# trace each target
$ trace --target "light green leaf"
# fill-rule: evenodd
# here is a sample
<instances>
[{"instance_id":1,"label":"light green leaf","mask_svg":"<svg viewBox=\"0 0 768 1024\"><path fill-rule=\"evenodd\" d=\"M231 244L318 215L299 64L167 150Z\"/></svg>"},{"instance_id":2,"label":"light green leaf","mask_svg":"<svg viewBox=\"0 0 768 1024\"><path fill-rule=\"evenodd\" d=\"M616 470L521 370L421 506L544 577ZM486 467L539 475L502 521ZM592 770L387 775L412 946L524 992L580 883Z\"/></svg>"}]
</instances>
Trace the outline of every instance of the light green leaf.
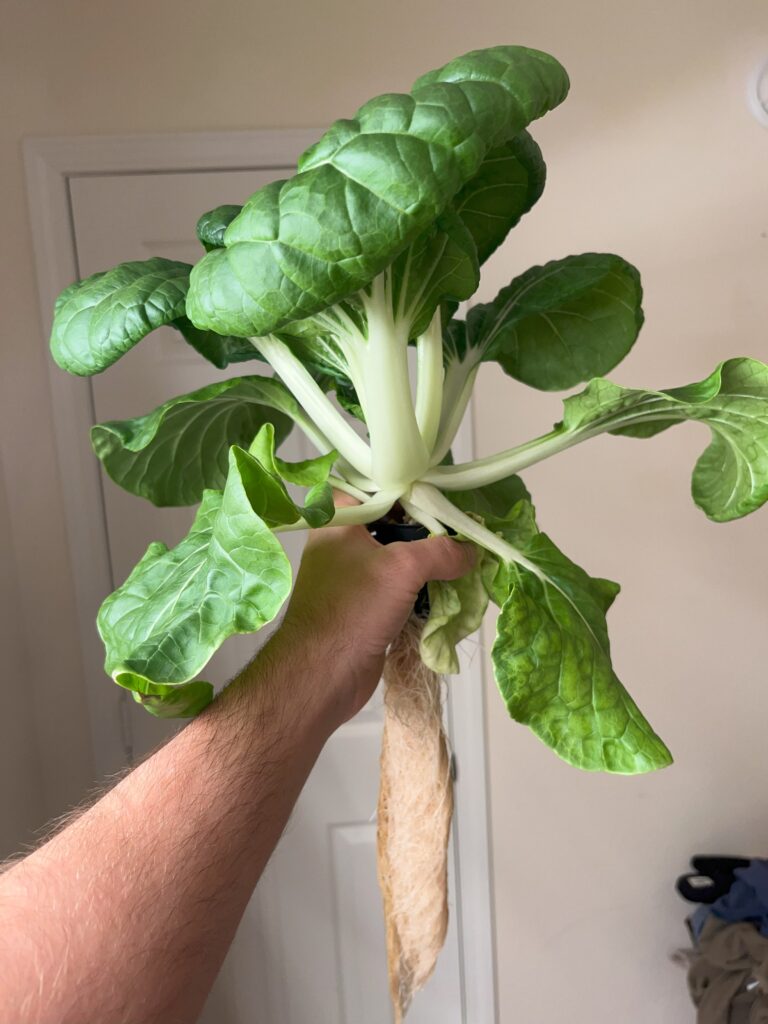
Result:
<instances>
[{"instance_id":1,"label":"light green leaf","mask_svg":"<svg viewBox=\"0 0 768 1024\"><path fill-rule=\"evenodd\" d=\"M171 399L149 414L126 421L111 421L96 425L91 430L92 445L110 477L121 487L160 506L193 504L201 500L204 488L223 489L227 474L229 446L233 444L248 446L266 421L274 425L277 444L281 443L290 431L293 420L301 420L304 415L284 385L276 379L253 376L229 379Z\"/></svg>"},{"instance_id":2,"label":"light green leaf","mask_svg":"<svg viewBox=\"0 0 768 1024\"><path fill-rule=\"evenodd\" d=\"M105 669L119 685L126 687L154 714L194 714L212 697L212 687L200 681L192 682L224 640L232 634L254 632L274 618L290 592L291 566L280 544L262 518L253 511L233 456L224 493L207 490L190 532L175 548L169 550L163 543L153 543L122 586L106 599L99 612L98 627L107 651Z\"/></svg>"},{"instance_id":3,"label":"light green leaf","mask_svg":"<svg viewBox=\"0 0 768 1024\"><path fill-rule=\"evenodd\" d=\"M455 581L433 581L428 584L430 612L422 633L420 645L422 660L438 674L455 674L460 670L455 648L460 641L480 627L490 597L500 604L507 596L509 567L499 562L499 558L475 544L476 562L470 573ZM469 491L454 491L446 495L455 505L517 547L527 542L537 531L527 489L518 476L512 476L492 484Z\"/></svg>"},{"instance_id":4,"label":"light green leaf","mask_svg":"<svg viewBox=\"0 0 768 1024\"><path fill-rule=\"evenodd\" d=\"M142 689L134 689L133 684L137 681L135 676L129 673L116 679L117 683L132 692L133 699L155 717L166 719L196 717L213 699L213 689L210 683L203 681L196 681L175 685L156 684L144 679L138 680Z\"/></svg>"},{"instance_id":5,"label":"light green leaf","mask_svg":"<svg viewBox=\"0 0 768 1024\"><path fill-rule=\"evenodd\" d=\"M556 447L569 445L602 432L638 437L650 437L682 421L697 420L707 424L712 432L712 441L697 462L693 473L692 492L695 503L713 520L723 522L742 517L762 506L768 499L768 366L749 357L726 360L706 379L690 385L659 392L622 388L604 379L592 381L583 392L564 401L564 421L546 443Z\"/></svg>"},{"instance_id":6,"label":"light green leaf","mask_svg":"<svg viewBox=\"0 0 768 1024\"><path fill-rule=\"evenodd\" d=\"M484 525L495 534L520 551L526 551L539 533L532 504L523 498L510 508L506 514L497 516L487 515L483 518ZM496 569L494 573L486 576L489 594L492 601L500 607L506 601L516 569L512 564L495 557L494 562Z\"/></svg>"},{"instance_id":7,"label":"light green leaf","mask_svg":"<svg viewBox=\"0 0 768 1024\"><path fill-rule=\"evenodd\" d=\"M496 680L512 718L528 726L564 759L584 769L636 773L669 764L669 753L652 730L612 670L605 615L620 589L613 581L591 577L559 551L548 537L538 531L531 502L523 496L509 509L504 498L523 486L512 478L501 482L505 487L495 495L491 487L478 503L487 509L485 516L463 508L520 553L521 560L509 563L486 551L481 580L489 596L501 606L492 658ZM449 592L438 606L436 614L458 617L463 605ZM449 497L461 508L464 494L453 491Z\"/></svg>"},{"instance_id":8,"label":"light green leaf","mask_svg":"<svg viewBox=\"0 0 768 1024\"><path fill-rule=\"evenodd\" d=\"M281 525L296 523L301 517L300 511L287 491L283 482L275 473L269 471L257 458L238 446L233 446L230 452L230 459L236 467L246 495L254 512L271 528Z\"/></svg>"},{"instance_id":9,"label":"light green leaf","mask_svg":"<svg viewBox=\"0 0 768 1024\"><path fill-rule=\"evenodd\" d=\"M521 47L508 46L474 51L419 79L410 94L385 94L366 103L352 120L337 121L299 161L299 173L286 181L274 182L255 193L225 231L225 248L212 250L193 270L187 313L199 327L240 336L272 333L290 322L309 317L364 287L445 211L458 192L478 173L486 157L562 101L568 90L568 79L560 64L547 54Z\"/></svg>"},{"instance_id":10,"label":"light green leaf","mask_svg":"<svg viewBox=\"0 0 768 1024\"><path fill-rule=\"evenodd\" d=\"M513 475L494 483L466 491L450 491L445 495L456 506L476 519L515 548L522 549L537 535L538 529L535 520L535 514L528 490L519 476ZM509 592L509 576L512 567L483 548L485 561L482 579L490 599L501 607Z\"/></svg>"},{"instance_id":11,"label":"light green leaf","mask_svg":"<svg viewBox=\"0 0 768 1024\"><path fill-rule=\"evenodd\" d=\"M510 567L509 590L497 622L497 638L491 653L496 679L511 717L528 726L562 758L581 769L633 774L653 770L671 763L671 757L617 677L611 663L605 614L619 587L605 580L594 580L562 554L544 534L537 535L523 550L537 571L517 566Z\"/></svg>"},{"instance_id":12,"label":"light green leaf","mask_svg":"<svg viewBox=\"0 0 768 1024\"><path fill-rule=\"evenodd\" d=\"M768 499L768 365L743 356L723 362L705 380L686 386L660 391L623 388L603 378L593 380L584 391L565 400L563 420L547 435L474 463L441 467L426 477L450 494L454 487L468 488L501 475L516 472L603 432L636 437L651 437L677 423L695 420L709 425L713 439L697 462L693 473L692 490L694 501L712 519L721 523L741 517L761 507Z\"/></svg>"},{"instance_id":13,"label":"light green leaf","mask_svg":"<svg viewBox=\"0 0 768 1024\"><path fill-rule=\"evenodd\" d=\"M196 227L196 235L207 251L224 246L224 234L228 226L242 210L242 205L225 204L217 207L203 214L198 220Z\"/></svg>"},{"instance_id":14,"label":"light green leaf","mask_svg":"<svg viewBox=\"0 0 768 1024\"><path fill-rule=\"evenodd\" d=\"M498 248L509 232L532 207L542 194L546 177L546 168L539 148L528 132L523 131L516 137L489 152L475 176L463 187L452 203L452 207L467 227L475 243L478 259L481 264Z\"/></svg>"},{"instance_id":15,"label":"light green leaf","mask_svg":"<svg viewBox=\"0 0 768 1024\"><path fill-rule=\"evenodd\" d=\"M334 515L333 492L327 480L338 454L334 451L313 459L290 464L275 456L275 436L272 424L266 423L255 437L248 452L238 447L233 447L232 456L237 464L246 493L254 510L271 526L297 523L302 518L312 529L326 525ZM296 504L288 493L283 481L309 488L304 505Z\"/></svg>"},{"instance_id":16,"label":"light green leaf","mask_svg":"<svg viewBox=\"0 0 768 1024\"><path fill-rule=\"evenodd\" d=\"M639 275L634 267L616 255L589 253L569 257L532 268L501 290L493 302L472 307L467 319L466 344L486 360L497 360L505 371L525 384L544 390L563 390L610 370L626 356L636 339L643 322L641 305L642 293Z\"/></svg>"},{"instance_id":17,"label":"light green leaf","mask_svg":"<svg viewBox=\"0 0 768 1024\"><path fill-rule=\"evenodd\" d=\"M429 601L429 615L424 625L420 639L420 652L423 662L437 674L447 675L459 673L459 666L456 645L479 628L488 604L490 582L496 572L496 562L493 555L483 549L476 546L476 561L471 571L455 581L430 581L428 585Z\"/></svg>"}]
</instances>

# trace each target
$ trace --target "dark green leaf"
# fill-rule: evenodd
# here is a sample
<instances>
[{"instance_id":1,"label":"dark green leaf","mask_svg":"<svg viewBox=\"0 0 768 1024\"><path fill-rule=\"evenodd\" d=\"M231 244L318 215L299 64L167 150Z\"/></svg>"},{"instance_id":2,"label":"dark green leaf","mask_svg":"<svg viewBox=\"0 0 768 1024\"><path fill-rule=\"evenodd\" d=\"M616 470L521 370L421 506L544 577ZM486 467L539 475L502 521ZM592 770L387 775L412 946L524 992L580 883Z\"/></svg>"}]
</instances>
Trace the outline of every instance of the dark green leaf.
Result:
<instances>
[{"instance_id":1,"label":"dark green leaf","mask_svg":"<svg viewBox=\"0 0 768 1024\"><path fill-rule=\"evenodd\" d=\"M546 169L539 147L526 131L488 153L477 173L461 190L452 203L452 207L467 227L475 243L478 259L481 264L498 248L509 232L532 207L542 194L546 177Z\"/></svg>"},{"instance_id":2,"label":"dark green leaf","mask_svg":"<svg viewBox=\"0 0 768 1024\"><path fill-rule=\"evenodd\" d=\"M279 335L324 391L334 391L341 407L364 423L365 418L358 396L349 376L349 365L336 337L352 333L356 344L366 337L367 325L360 309L350 302L343 302L313 318L288 324Z\"/></svg>"},{"instance_id":3,"label":"dark green leaf","mask_svg":"<svg viewBox=\"0 0 768 1024\"><path fill-rule=\"evenodd\" d=\"M207 251L224 246L224 234L228 226L241 211L243 206L226 204L219 206L203 214L199 219L196 226L196 235Z\"/></svg>"},{"instance_id":4,"label":"dark green leaf","mask_svg":"<svg viewBox=\"0 0 768 1024\"><path fill-rule=\"evenodd\" d=\"M144 261L123 263L111 270L95 274L70 286L59 297L56 303L50 346L53 356L59 366L71 373L82 376L92 375L103 371L154 329L172 323L184 314L190 269L188 264L157 257Z\"/></svg>"},{"instance_id":5,"label":"dark green leaf","mask_svg":"<svg viewBox=\"0 0 768 1024\"><path fill-rule=\"evenodd\" d=\"M410 94L385 94L366 103L352 120L339 121L299 160L299 173L287 181L274 182L255 193L225 231L225 248L212 251L193 270L188 306L189 317L200 327L241 336L265 334L316 313L364 287L447 209L455 195L477 174L488 154L519 134L531 122L562 101L568 91L568 77L556 60L538 51L511 46L474 51L419 79Z\"/></svg>"},{"instance_id":6,"label":"dark green leaf","mask_svg":"<svg viewBox=\"0 0 768 1024\"><path fill-rule=\"evenodd\" d=\"M438 306L445 300L462 300L470 297L479 285L479 268L476 249L471 235L458 216L450 211L441 216L429 230L417 238L391 265L392 302L396 320L406 320L409 326L409 335L414 338L426 330Z\"/></svg>"},{"instance_id":7,"label":"dark green leaf","mask_svg":"<svg viewBox=\"0 0 768 1024\"><path fill-rule=\"evenodd\" d=\"M522 479L515 474L493 483L466 491L450 491L445 494L461 510L478 515L484 519L506 519L516 504L522 499L530 499L530 495Z\"/></svg>"},{"instance_id":8,"label":"dark green leaf","mask_svg":"<svg viewBox=\"0 0 768 1024\"><path fill-rule=\"evenodd\" d=\"M176 329L191 347L218 368L225 368L231 363L261 358L257 350L247 338L222 335L195 327L185 314L186 301L191 265L156 257L148 260L121 264L110 271L98 273L65 289L56 301L50 349L56 362L70 373L86 376L102 372L156 328L170 326Z\"/></svg>"},{"instance_id":9,"label":"dark green leaf","mask_svg":"<svg viewBox=\"0 0 768 1024\"><path fill-rule=\"evenodd\" d=\"M318 382L327 390L332 390L338 380L346 387L352 387L349 380L347 362L337 342L319 325L313 324L309 321L303 321L298 324L289 325L291 329L298 328L295 333L280 335L281 339L285 342Z\"/></svg>"},{"instance_id":10,"label":"dark green leaf","mask_svg":"<svg viewBox=\"0 0 768 1024\"><path fill-rule=\"evenodd\" d=\"M365 415L356 392L351 383L346 383L341 380L334 381L335 394L340 406L348 413L356 418L361 422L365 423Z\"/></svg>"},{"instance_id":11,"label":"dark green leaf","mask_svg":"<svg viewBox=\"0 0 768 1024\"><path fill-rule=\"evenodd\" d=\"M219 335L214 332L197 329L186 317L182 317L171 324L197 352L219 369L223 369L232 363L237 363L262 358L255 346L246 338Z\"/></svg>"},{"instance_id":12,"label":"dark green leaf","mask_svg":"<svg viewBox=\"0 0 768 1024\"><path fill-rule=\"evenodd\" d=\"M493 302L474 307L467 318L466 343L488 360L497 360L507 373L526 384L544 390L562 390L609 371L626 356L635 341L643 322L641 305L642 291L638 272L629 264L616 255L588 253L569 257L532 268L499 292Z\"/></svg>"}]
</instances>

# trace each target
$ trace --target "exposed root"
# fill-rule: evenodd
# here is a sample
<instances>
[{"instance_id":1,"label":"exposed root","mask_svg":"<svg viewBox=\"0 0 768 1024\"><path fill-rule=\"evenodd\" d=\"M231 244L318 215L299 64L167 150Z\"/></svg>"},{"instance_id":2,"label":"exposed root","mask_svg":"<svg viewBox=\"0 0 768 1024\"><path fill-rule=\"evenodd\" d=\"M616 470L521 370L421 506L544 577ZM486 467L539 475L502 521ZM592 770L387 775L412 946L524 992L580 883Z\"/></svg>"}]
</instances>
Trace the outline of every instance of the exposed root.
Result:
<instances>
[{"instance_id":1,"label":"exposed root","mask_svg":"<svg viewBox=\"0 0 768 1024\"><path fill-rule=\"evenodd\" d=\"M420 620L412 616L388 653L384 674L385 690L380 789L378 807L378 875L384 903L389 980L397 1024L401 1023L414 995L430 978L445 939L448 921L447 890L447 848L453 809L453 796L448 747L442 723L441 678L426 667L419 657Z\"/></svg>"}]
</instances>

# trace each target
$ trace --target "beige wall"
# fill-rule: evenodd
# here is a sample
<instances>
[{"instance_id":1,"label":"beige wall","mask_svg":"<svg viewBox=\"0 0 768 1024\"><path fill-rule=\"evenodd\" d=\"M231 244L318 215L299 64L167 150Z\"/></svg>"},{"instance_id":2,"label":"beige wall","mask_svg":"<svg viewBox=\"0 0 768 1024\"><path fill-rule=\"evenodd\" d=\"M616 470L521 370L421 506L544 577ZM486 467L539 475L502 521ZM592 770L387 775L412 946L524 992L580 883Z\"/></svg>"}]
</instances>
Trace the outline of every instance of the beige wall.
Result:
<instances>
[{"instance_id":1,"label":"beige wall","mask_svg":"<svg viewBox=\"0 0 768 1024\"><path fill-rule=\"evenodd\" d=\"M627 0L430 2L255 4L237 0L134 0L129 4L39 0L3 0L0 40L2 183L0 441L8 486L8 516L18 572L1 583L21 622L10 630L34 685L18 715L2 716L0 747L45 751L40 778L20 772L21 809L6 818L15 834L76 798L91 775L71 592L25 200L19 139L30 134L118 133L327 124L379 90L407 87L415 75L466 49L501 42L521 42L553 51L570 70L574 86L568 103L535 130L551 169L548 189L540 207L494 260L483 288L487 294L531 262L591 248L616 250L638 263L646 283L648 323L641 345L617 376L622 382L669 385L704 375L720 357L737 352L766 358L767 132L750 119L744 103L745 78L759 57L768 55L768 17L763 0L679 0L641 5ZM623 998L667 1007L660 992L683 984L664 964L665 947L684 937L669 884L693 846L768 849L768 800L764 794L766 518L713 528L687 500L689 469L705 438L693 426L648 443L608 438L529 474L543 524L586 568L622 580L626 591L611 614L617 667L677 755L677 766L651 780L588 778L568 769L508 720L495 694L489 691L490 763L502 1022L558 1020L566 988L587 1020L607 1020L605 996L590 983L596 967L607 970ZM559 415L557 398L528 395L490 370L482 379L475 424L481 454L548 426ZM4 661L4 692L14 687L18 671ZM678 1020L660 1010L637 1019ZM533 955L541 968L515 971Z\"/></svg>"},{"instance_id":2,"label":"beige wall","mask_svg":"<svg viewBox=\"0 0 768 1024\"><path fill-rule=\"evenodd\" d=\"M763 729L768 700L764 635L768 613L768 512L724 527L712 524L692 505L689 472L708 439L705 429L689 424L647 442L604 437L524 474L537 504L540 525L587 570L621 581L624 589L609 617L614 661L620 676L672 750L677 763L656 776L632 779L585 776L558 762L532 735L513 729L496 695L489 692L489 743L501 1021L558 1021L566 991L577 1021L676 1022L692 1019L679 969L669 963L667 954L686 938L672 884L693 852L733 851L768 856L768 756ZM641 269L647 322L636 349L612 377L623 384L665 387L701 378L729 354L768 358L768 132L749 116L744 100L746 76L759 57L768 54L768 9L749 26L748 4L729 5L720 25L701 3L685 23L677 15L689 6L672 2L655 14L640 6L640 25L625 24L620 62L603 59L612 39L593 40L591 68L570 57L568 41L556 50L573 73L573 96L536 131L551 170L544 198L490 267L482 291L489 297L509 276L535 261L594 248L622 253ZM549 428L561 410L560 397L529 393L491 369L481 384L482 400L475 409L479 453Z\"/></svg>"},{"instance_id":3,"label":"beige wall","mask_svg":"<svg viewBox=\"0 0 768 1024\"><path fill-rule=\"evenodd\" d=\"M10 530L6 484L0 459L0 534L3 538L0 548L0 649L3 665L2 688L2 723L0 733L0 859L17 852L20 841L28 840L43 818L41 761L33 713L33 692L18 600L19 582L14 554L7 542Z\"/></svg>"}]
</instances>

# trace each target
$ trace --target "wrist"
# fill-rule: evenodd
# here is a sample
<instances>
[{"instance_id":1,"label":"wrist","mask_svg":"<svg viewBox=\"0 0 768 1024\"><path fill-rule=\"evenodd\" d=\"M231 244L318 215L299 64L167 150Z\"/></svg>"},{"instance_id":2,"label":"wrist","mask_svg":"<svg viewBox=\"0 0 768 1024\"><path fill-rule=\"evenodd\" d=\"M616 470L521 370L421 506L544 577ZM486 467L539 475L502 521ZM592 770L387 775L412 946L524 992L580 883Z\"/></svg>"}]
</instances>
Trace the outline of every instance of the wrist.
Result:
<instances>
[{"instance_id":1,"label":"wrist","mask_svg":"<svg viewBox=\"0 0 768 1024\"><path fill-rule=\"evenodd\" d=\"M263 658L269 667L269 671L277 683L277 695L291 702L293 714L297 715L304 727L322 733L324 742L348 718L347 709L350 693L353 689L353 673L349 653L325 636L313 636L303 624L287 618L256 659L256 667Z\"/></svg>"},{"instance_id":2,"label":"wrist","mask_svg":"<svg viewBox=\"0 0 768 1024\"><path fill-rule=\"evenodd\" d=\"M284 733L291 743L317 753L343 720L336 695L344 687L340 685L341 668L335 654L308 640L305 631L283 624L253 660L227 688L226 695L235 713L259 719L260 730L267 726L273 732Z\"/></svg>"}]
</instances>

